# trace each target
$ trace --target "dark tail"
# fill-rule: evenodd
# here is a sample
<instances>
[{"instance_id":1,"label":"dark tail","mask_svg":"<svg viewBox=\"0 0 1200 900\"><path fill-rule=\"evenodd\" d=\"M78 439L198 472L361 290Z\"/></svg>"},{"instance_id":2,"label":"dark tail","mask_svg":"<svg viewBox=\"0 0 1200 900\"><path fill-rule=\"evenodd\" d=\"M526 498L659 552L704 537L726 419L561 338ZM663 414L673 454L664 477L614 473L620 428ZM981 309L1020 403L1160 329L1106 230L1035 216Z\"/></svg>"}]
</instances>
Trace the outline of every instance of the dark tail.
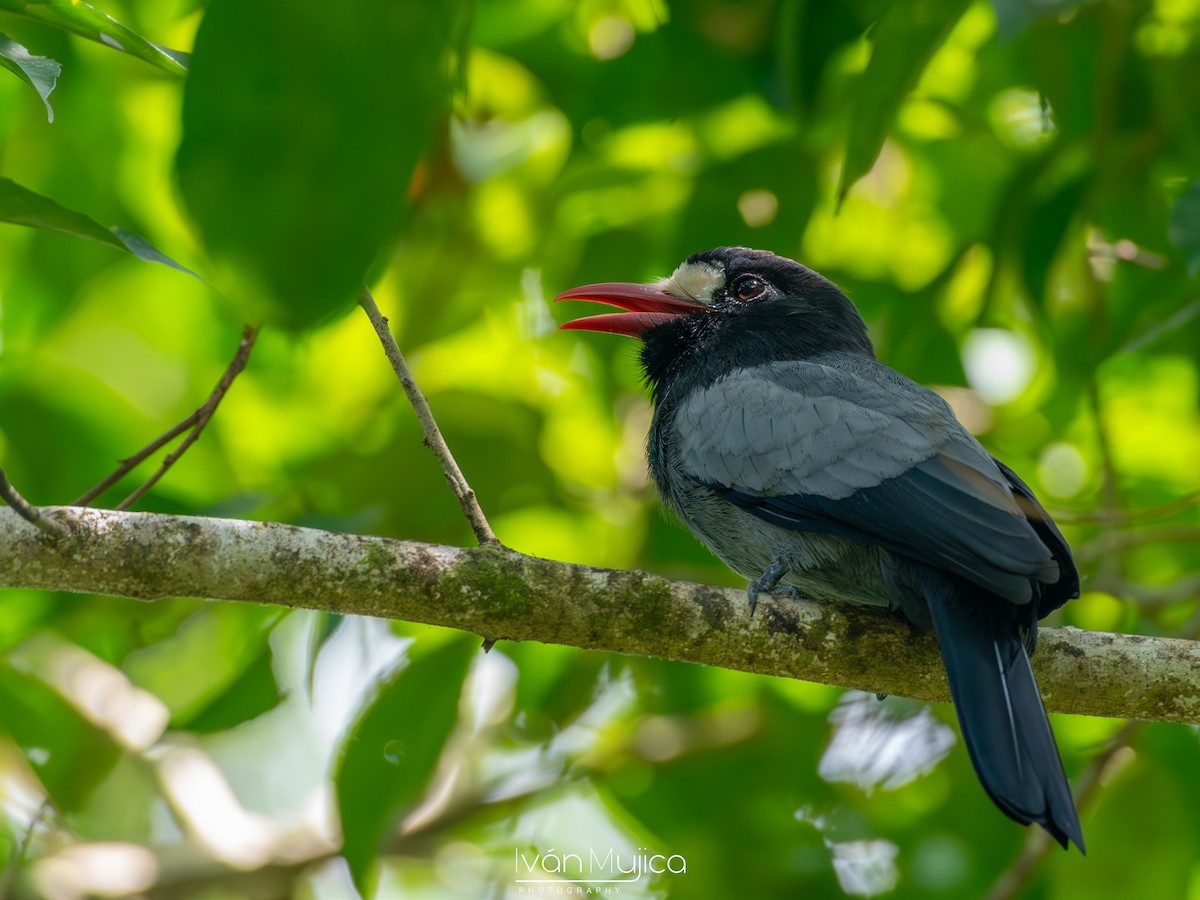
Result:
<instances>
[{"instance_id":1,"label":"dark tail","mask_svg":"<svg viewBox=\"0 0 1200 900\"><path fill-rule=\"evenodd\" d=\"M960 586L944 578L928 579L926 595L964 739L979 780L999 810L1021 824L1038 823L1066 849L1070 840L1085 853L1079 817L1021 636L1019 622L1014 618L988 615L976 605L957 596Z\"/></svg>"}]
</instances>

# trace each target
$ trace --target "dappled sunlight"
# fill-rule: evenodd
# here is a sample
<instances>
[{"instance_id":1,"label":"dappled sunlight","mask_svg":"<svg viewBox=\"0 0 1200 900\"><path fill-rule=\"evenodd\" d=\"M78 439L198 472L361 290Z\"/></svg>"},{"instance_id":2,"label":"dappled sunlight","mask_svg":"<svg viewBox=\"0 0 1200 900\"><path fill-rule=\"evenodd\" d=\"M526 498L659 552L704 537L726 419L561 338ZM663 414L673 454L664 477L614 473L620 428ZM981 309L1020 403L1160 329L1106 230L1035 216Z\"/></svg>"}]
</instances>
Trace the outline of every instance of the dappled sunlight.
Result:
<instances>
[{"instance_id":1,"label":"dappled sunlight","mask_svg":"<svg viewBox=\"0 0 1200 900\"><path fill-rule=\"evenodd\" d=\"M480 182L521 169L531 178L544 181L557 172L565 161L570 148L570 125L558 110L544 109L516 121L493 118L479 123L463 118L451 122L452 151L464 177L473 182Z\"/></svg>"},{"instance_id":2,"label":"dappled sunlight","mask_svg":"<svg viewBox=\"0 0 1200 900\"><path fill-rule=\"evenodd\" d=\"M996 34L996 17L993 5L988 3L974 3L969 6L950 32L945 42L938 48L921 74L914 96L916 100L927 97L954 104L968 102L979 71L979 54Z\"/></svg>"},{"instance_id":3,"label":"dappled sunlight","mask_svg":"<svg viewBox=\"0 0 1200 900\"><path fill-rule=\"evenodd\" d=\"M824 272L834 268L859 278L892 280L905 290L918 290L926 286L951 260L952 236L947 224L921 196L912 196L917 187L910 182L910 167L905 150L893 143L887 145L873 169L840 204L832 195L815 209L803 239L803 261ZM832 169L823 174L829 185L834 185L840 176L838 170ZM931 190L931 185L921 182L921 191Z\"/></svg>"},{"instance_id":4,"label":"dappled sunlight","mask_svg":"<svg viewBox=\"0 0 1200 900\"><path fill-rule=\"evenodd\" d=\"M899 848L893 842L883 839L838 841L833 837L839 830L832 819L807 808L796 811L796 819L811 825L820 834L830 855L830 862L841 890L849 896L872 897L892 890L898 884L899 872L896 864Z\"/></svg>"},{"instance_id":5,"label":"dappled sunlight","mask_svg":"<svg viewBox=\"0 0 1200 900\"><path fill-rule=\"evenodd\" d=\"M1151 481L1170 482L1185 490L1200 488L1200 425L1196 413L1200 400L1200 377L1194 360L1181 356L1160 356L1139 364L1128 358L1117 361L1101 374L1102 414L1111 436L1113 454L1123 471ZM1161 439L1163 434L1171 434L1170 440Z\"/></svg>"},{"instance_id":6,"label":"dappled sunlight","mask_svg":"<svg viewBox=\"0 0 1200 900\"><path fill-rule=\"evenodd\" d=\"M31 674L47 683L78 709L80 713L130 750L145 750L158 740L168 724L169 711L157 697L134 686L123 673L79 647L48 633L41 633L30 638L8 654L8 661L15 669Z\"/></svg>"},{"instance_id":7,"label":"dappled sunlight","mask_svg":"<svg viewBox=\"0 0 1200 900\"><path fill-rule=\"evenodd\" d=\"M1053 139L1055 128L1053 114L1045 99L1035 91L1027 88L1012 88L997 95L989 108L989 119L998 137L1008 145L1018 148L1029 148L1041 145Z\"/></svg>"},{"instance_id":8,"label":"dappled sunlight","mask_svg":"<svg viewBox=\"0 0 1200 900\"><path fill-rule=\"evenodd\" d=\"M1043 451L1038 463L1038 478L1050 495L1061 498L1068 498L1076 496L1088 485L1091 474L1089 471L1087 461L1081 451L1073 445L1065 442L1057 442L1046 447Z\"/></svg>"},{"instance_id":9,"label":"dappled sunlight","mask_svg":"<svg viewBox=\"0 0 1200 900\"><path fill-rule=\"evenodd\" d=\"M887 840L839 842L833 845L833 866L843 891L848 895L869 897L888 892L895 888L899 880L899 872L895 862L899 852L897 845Z\"/></svg>"},{"instance_id":10,"label":"dappled sunlight","mask_svg":"<svg viewBox=\"0 0 1200 900\"><path fill-rule=\"evenodd\" d=\"M632 47L636 34L634 27L623 15L605 15L593 21L588 32L588 45L593 56L599 60L611 60L623 55Z\"/></svg>"},{"instance_id":11,"label":"dappled sunlight","mask_svg":"<svg viewBox=\"0 0 1200 900\"><path fill-rule=\"evenodd\" d=\"M682 122L662 122L630 125L609 134L604 142L604 151L608 162L620 169L638 172L657 172L681 174L692 174L698 170L700 162L700 145L692 128Z\"/></svg>"},{"instance_id":12,"label":"dappled sunlight","mask_svg":"<svg viewBox=\"0 0 1200 900\"><path fill-rule=\"evenodd\" d=\"M1031 342L1018 332L991 328L975 330L969 333L963 343L963 364L968 383L984 400L994 404L1006 403L1019 397L1029 385L1033 377L1035 360Z\"/></svg>"},{"instance_id":13,"label":"dappled sunlight","mask_svg":"<svg viewBox=\"0 0 1200 900\"><path fill-rule=\"evenodd\" d=\"M872 695L848 690L829 717L833 727L832 738L822 757L819 768L820 777L832 782L848 782L869 793L875 789L895 790L933 769L956 743L954 732L935 718L927 707L905 710L903 701L882 701Z\"/></svg>"},{"instance_id":14,"label":"dappled sunlight","mask_svg":"<svg viewBox=\"0 0 1200 900\"><path fill-rule=\"evenodd\" d=\"M738 211L747 225L756 228L764 227L774 221L779 209L779 201L777 196L769 190L757 189L744 192L738 199Z\"/></svg>"},{"instance_id":15,"label":"dappled sunlight","mask_svg":"<svg viewBox=\"0 0 1200 900\"><path fill-rule=\"evenodd\" d=\"M519 671L511 659L500 652L490 652L478 656L468 679L464 701L470 721L470 730L473 735L506 722L512 714Z\"/></svg>"},{"instance_id":16,"label":"dappled sunlight","mask_svg":"<svg viewBox=\"0 0 1200 900\"><path fill-rule=\"evenodd\" d=\"M331 752L376 686L384 677L404 664L406 650L412 643L410 639L397 637L383 620L363 618L346 619L323 646L312 671L311 694L311 709L315 724ZM305 661L314 635L292 628L293 642L284 651L291 660L291 678L281 677L293 696L302 697L308 690ZM314 616L304 616L311 621L310 628L320 627Z\"/></svg>"},{"instance_id":17,"label":"dappled sunlight","mask_svg":"<svg viewBox=\"0 0 1200 900\"><path fill-rule=\"evenodd\" d=\"M165 794L174 811L194 839L214 858L235 868L249 869L261 866L274 857L279 837L278 829L270 819L242 807L227 781L210 757L199 750L185 747L166 747L161 750L158 760Z\"/></svg>"},{"instance_id":18,"label":"dappled sunlight","mask_svg":"<svg viewBox=\"0 0 1200 900\"><path fill-rule=\"evenodd\" d=\"M159 877L159 864L152 853L139 845L128 843L96 843L71 846L39 862L35 869L34 878L43 896L49 900L82 900L86 897L118 897L136 894L151 888Z\"/></svg>"},{"instance_id":19,"label":"dappled sunlight","mask_svg":"<svg viewBox=\"0 0 1200 900\"><path fill-rule=\"evenodd\" d=\"M698 117L696 127L706 149L716 160L736 158L752 151L793 136L796 132L794 124L771 107L759 94L746 94L724 104L718 105Z\"/></svg>"}]
</instances>

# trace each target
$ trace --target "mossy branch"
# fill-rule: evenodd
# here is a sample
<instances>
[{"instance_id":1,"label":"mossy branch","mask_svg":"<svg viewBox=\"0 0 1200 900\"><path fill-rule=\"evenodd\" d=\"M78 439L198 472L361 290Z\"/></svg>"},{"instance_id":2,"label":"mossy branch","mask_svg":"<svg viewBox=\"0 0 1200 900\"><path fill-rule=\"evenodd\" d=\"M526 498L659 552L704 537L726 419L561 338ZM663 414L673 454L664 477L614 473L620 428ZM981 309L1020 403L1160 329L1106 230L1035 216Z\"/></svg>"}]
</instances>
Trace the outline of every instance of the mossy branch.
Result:
<instances>
[{"instance_id":1,"label":"mossy branch","mask_svg":"<svg viewBox=\"0 0 1200 900\"><path fill-rule=\"evenodd\" d=\"M178 596L272 604L405 620L466 630L489 640L527 640L658 657L936 701L949 699L941 662L934 641L897 618L874 610L765 598L751 619L744 591L671 581L641 572L607 570L538 559L493 546L467 549L308 529L283 524L62 507L41 509L44 516L69 529L69 537L52 543L10 509L0 509L0 587L96 593L150 600ZM1200 721L1200 642L1045 627L1033 665L1051 712L1183 722Z\"/></svg>"}]
</instances>

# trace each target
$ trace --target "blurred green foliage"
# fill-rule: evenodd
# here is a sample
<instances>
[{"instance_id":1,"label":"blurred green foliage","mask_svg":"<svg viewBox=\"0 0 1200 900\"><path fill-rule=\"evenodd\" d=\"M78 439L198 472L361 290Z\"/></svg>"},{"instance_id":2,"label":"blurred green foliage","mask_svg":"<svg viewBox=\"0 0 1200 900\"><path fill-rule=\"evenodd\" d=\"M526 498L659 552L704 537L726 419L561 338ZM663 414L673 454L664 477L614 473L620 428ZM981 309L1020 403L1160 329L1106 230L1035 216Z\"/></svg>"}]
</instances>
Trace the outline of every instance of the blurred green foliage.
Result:
<instances>
[{"instance_id":1,"label":"blurred green foliage","mask_svg":"<svg viewBox=\"0 0 1200 900\"><path fill-rule=\"evenodd\" d=\"M588 281L653 279L698 249L744 243L793 256L838 281L862 309L884 361L943 392L966 424L1028 480L1059 516L1085 573L1085 591L1057 620L1085 628L1196 636L1200 580L1200 116L1200 1L698 0L478 0L472 5L105 1L0 4L0 178L0 253L0 466L34 503L66 503L201 403L233 355L244 320L267 318L252 357L202 438L139 505L146 510L268 519L458 545L472 538L362 315L348 314L360 278L368 279L500 539L524 553L733 585L739 582L656 510L641 458L649 416L630 344L604 335L557 334L548 295ZM89 889L168 896L345 896L352 887L340 848L381 897L520 896L521 860L658 853L686 858L687 874L648 876L622 890L631 896L981 896L1014 865L1026 835L990 806L940 710L778 679L551 647L503 644L467 665L460 638L431 628L182 599L147 603L10 590L0 597L0 843L14 895L80 896ZM1113 748L1121 722L1061 717L1054 722L1069 773L1096 784L1083 810L1089 857L1056 853L1017 881L1039 897L1200 897L1200 754L1194 729L1147 725ZM144 261L149 244L207 280Z\"/></svg>"}]
</instances>

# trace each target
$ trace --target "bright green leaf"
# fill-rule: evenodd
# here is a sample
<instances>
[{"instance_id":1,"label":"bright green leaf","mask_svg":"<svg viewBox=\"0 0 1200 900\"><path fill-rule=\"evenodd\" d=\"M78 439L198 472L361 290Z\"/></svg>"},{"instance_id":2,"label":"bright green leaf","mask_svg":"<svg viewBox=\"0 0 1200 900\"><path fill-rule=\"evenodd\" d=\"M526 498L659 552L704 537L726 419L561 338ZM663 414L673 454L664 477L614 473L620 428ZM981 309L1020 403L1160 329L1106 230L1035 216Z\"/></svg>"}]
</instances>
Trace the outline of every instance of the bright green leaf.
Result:
<instances>
[{"instance_id":1,"label":"bright green leaf","mask_svg":"<svg viewBox=\"0 0 1200 900\"><path fill-rule=\"evenodd\" d=\"M467 636L439 646L425 656L418 656L384 680L346 737L334 777L344 838L343 855L363 896L369 896L366 884L382 841L402 815L414 808L425 792L457 717L459 700L467 670L478 649L478 641Z\"/></svg>"},{"instance_id":2,"label":"bright green leaf","mask_svg":"<svg viewBox=\"0 0 1200 900\"><path fill-rule=\"evenodd\" d=\"M858 80L838 198L844 198L850 187L872 167L903 102L916 83L931 58L970 4L967 0L916 0L895 4L879 22L872 33L873 50L867 67Z\"/></svg>"},{"instance_id":3,"label":"bright green leaf","mask_svg":"<svg viewBox=\"0 0 1200 900\"><path fill-rule=\"evenodd\" d=\"M53 26L124 52L178 75L186 74L188 54L161 46L150 41L121 24L105 13L79 0L0 0L0 9Z\"/></svg>"},{"instance_id":4,"label":"bright green leaf","mask_svg":"<svg viewBox=\"0 0 1200 900\"><path fill-rule=\"evenodd\" d=\"M147 240L131 232L120 228L107 229L85 214L63 207L55 201L4 178L0 178L0 221L48 230L99 243L128 252L141 259L166 265L198 278L195 273L157 251Z\"/></svg>"},{"instance_id":5,"label":"bright green leaf","mask_svg":"<svg viewBox=\"0 0 1200 900\"><path fill-rule=\"evenodd\" d=\"M77 709L43 681L0 661L0 724L22 749L41 782L58 808L65 811L78 809L86 800L91 791L115 765L122 751L109 734L83 717Z\"/></svg>"},{"instance_id":6,"label":"bright green leaf","mask_svg":"<svg viewBox=\"0 0 1200 900\"><path fill-rule=\"evenodd\" d=\"M1189 276L1196 277L1200 272L1200 181L1195 181L1178 199L1172 209L1169 222L1169 236L1171 241L1184 256Z\"/></svg>"},{"instance_id":7,"label":"bright green leaf","mask_svg":"<svg viewBox=\"0 0 1200 900\"><path fill-rule=\"evenodd\" d=\"M25 47L0 34L0 66L11 71L28 84L37 92L45 104L49 121L53 123L54 113L48 98L54 89L61 70L61 64L51 58L32 55Z\"/></svg>"},{"instance_id":8,"label":"bright green leaf","mask_svg":"<svg viewBox=\"0 0 1200 900\"><path fill-rule=\"evenodd\" d=\"M209 250L227 278L229 293L244 304L243 316L303 328L351 306L370 266L400 223L411 179L436 115L445 107L448 93L444 54L458 4L404 0L385 4L356 0L333 9L323 2L213 0L198 31L191 75L185 88L182 139L176 162L183 195Z\"/></svg>"}]
</instances>

